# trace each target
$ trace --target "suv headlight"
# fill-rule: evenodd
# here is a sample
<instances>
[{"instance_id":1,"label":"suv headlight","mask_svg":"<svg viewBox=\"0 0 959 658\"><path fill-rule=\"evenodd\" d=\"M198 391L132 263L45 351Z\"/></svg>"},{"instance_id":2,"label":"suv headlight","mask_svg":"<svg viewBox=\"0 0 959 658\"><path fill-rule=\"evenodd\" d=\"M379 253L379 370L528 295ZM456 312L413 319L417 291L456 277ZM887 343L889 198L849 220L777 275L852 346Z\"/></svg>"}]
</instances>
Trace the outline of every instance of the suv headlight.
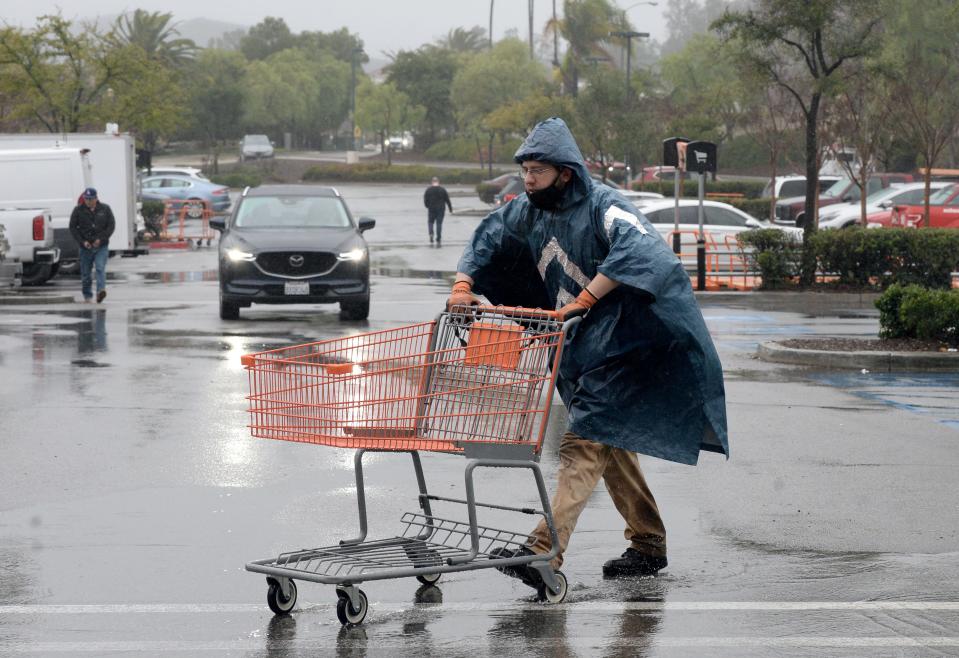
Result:
<instances>
[{"instance_id":1,"label":"suv headlight","mask_svg":"<svg viewBox=\"0 0 959 658\"><path fill-rule=\"evenodd\" d=\"M362 261L366 256L366 250L359 248L358 248L345 252L339 253L338 260L343 261Z\"/></svg>"},{"instance_id":2,"label":"suv headlight","mask_svg":"<svg viewBox=\"0 0 959 658\"><path fill-rule=\"evenodd\" d=\"M248 261L252 261L256 259L255 254L234 248L231 248L226 251L227 256L231 262Z\"/></svg>"}]
</instances>

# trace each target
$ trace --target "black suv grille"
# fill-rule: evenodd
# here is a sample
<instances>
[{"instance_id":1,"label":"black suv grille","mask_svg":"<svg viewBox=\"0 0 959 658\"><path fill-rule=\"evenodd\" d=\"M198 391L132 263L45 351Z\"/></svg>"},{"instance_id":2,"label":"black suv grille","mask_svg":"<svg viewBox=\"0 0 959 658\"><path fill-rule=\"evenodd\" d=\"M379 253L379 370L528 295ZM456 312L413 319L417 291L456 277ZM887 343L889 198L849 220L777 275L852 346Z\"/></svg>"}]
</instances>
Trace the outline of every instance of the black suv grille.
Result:
<instances>
[{"instance_id":1,"label":"black suv grille","mask_svg":"<svg viewBox=\"0 0 959 658\"><path fill-rule=\"evenodd\" d=\"M324 274L333 268L337 260L337 255L327 252L272 252L262 253L257 256L256 262L263 271L282 276L301 277ZM302 259L302 263L298 266L293 264Z\"/></svg>"}]
</instances>

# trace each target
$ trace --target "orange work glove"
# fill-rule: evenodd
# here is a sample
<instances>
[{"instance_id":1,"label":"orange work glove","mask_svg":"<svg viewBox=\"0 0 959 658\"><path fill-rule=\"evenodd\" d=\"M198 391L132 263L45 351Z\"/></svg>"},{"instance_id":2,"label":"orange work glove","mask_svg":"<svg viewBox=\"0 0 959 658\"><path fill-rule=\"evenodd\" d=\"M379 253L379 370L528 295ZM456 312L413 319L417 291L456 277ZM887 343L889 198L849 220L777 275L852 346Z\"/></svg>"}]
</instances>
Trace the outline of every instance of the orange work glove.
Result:
<instances>
[{"instance_id":1,"label":"orange work glove","mask_svg":"<svg viewBox=\"0 0 959 658\"><path fill-rule=\"evenodd\" d=\"M587 311L599 300L586 289L588 288L584 288L574 301L564 306L558 310L559 318L562 322L571 318L585 315Z\"/></svg>"},{"instance_id":2,"label":"orange work glove","mask_svg":"<svg viewBox=\"0 0 959 658\"><path fill-rule=\"evenodd\" d=\"M467 281L457 281L454 284L446 305L447 310L454 306L471 306L480 304L479 298L472 294L472 284Z\"/></svg>"}]
</instances>

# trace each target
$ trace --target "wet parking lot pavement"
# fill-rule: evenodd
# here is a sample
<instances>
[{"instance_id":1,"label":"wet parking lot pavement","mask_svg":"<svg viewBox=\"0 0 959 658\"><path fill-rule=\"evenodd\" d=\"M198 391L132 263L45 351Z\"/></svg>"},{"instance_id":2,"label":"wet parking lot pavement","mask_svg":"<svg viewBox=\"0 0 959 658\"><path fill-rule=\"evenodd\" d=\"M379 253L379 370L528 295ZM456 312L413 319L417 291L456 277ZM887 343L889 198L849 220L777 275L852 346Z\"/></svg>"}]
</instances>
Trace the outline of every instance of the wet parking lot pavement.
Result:
<instances>
[{"instance_id":1,"label":"wet parking lot pavement","mask_svg":"<svg viewBox=\"0 0 959 658\"><path fill-rule=\"evenodd\" d=\"M355 214L372 216L373 305L368 323L340 322L333 307L252 307L231 323L217 318L215 251L156 251L148 257L111 260L108 298L101 307L69 303L0 306L0 655L449 656L959 656L959 410L959 375L813 370L758 361L753 354L759 341L801 335L875 336L878 319L868 300L849 296L724 294L699 298L726 372L732 458L705 455L696 468L641 458L667 525L670 564L657 578L604 582L600 565L623 550L622 525L604 489L597 489L576 530L564 566L571 592L563 605L540 604L527 587L488 568L445 575L434 588L407 578L364 583L372 609L364 625L347 629L337 622L333 587L301 582L297 607L289 617L274 617L267 607L264 577L244 571L245 563L290 549L326 545L357 533L356 491L350 451L250 438L246 425L247 380L239 356L253 351L397 326L433 317L443 304L459 252L478 217L448 216L442 249L427 246L418 186L342 186ZM370 455L366 471L371 537L396 534L402 512L417 509L413 472L403 455ZM422 457L430 490L453 497L462 489L464 460L455 456L428 454ZM537 493L526 475L494 471L477 487L509 504L534 505ZM549 487L558 462L555 448L564 420L556 406L541 464ZM59 278L45 292L79 295L77 278ZM528 531L526 518L501 522Z\"/></svg>"}]
</instances>

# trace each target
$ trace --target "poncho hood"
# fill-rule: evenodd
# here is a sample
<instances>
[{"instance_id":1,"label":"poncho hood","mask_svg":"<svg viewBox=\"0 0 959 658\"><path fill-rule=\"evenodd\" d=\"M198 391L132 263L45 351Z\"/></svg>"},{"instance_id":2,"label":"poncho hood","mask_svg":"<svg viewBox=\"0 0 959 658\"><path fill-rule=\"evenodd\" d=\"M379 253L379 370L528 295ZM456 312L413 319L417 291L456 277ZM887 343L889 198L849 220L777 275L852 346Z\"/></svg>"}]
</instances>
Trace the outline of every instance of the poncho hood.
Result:
<instances>
[{"instance_id":1,"label":"poncho hood","mask_svg":"<svg viewBox=\"0 0 959 658\"><path fill-rule=\"evenodd\" d=\"M552 117L537 124L514 155L514 160L519 164L531 160L546 162L559 166L569 168L573 173L570 190L565 196L561 206L568 207L588 195L593 183L583 157L565 121L558 117Z\"/></svg>"}]
</instances>

